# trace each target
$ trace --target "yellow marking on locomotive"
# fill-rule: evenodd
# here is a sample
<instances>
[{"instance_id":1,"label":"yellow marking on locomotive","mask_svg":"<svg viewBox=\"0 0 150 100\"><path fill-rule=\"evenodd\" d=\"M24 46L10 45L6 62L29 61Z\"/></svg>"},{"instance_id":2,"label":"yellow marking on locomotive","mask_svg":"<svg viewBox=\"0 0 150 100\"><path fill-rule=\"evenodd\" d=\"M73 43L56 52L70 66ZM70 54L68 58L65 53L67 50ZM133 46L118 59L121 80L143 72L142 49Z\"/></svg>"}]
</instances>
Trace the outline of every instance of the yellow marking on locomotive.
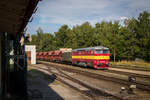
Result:
<instances>
[{"instance_id":1,"label":"yellow marking on locomotive","mask_svg":"<svg viewBox=\"0 0 150 100\"><path fill-rule=\"evenodd\" d=\"M72 59L110 59L110 56L72 56Z\"/></svg>"}]
</instances>

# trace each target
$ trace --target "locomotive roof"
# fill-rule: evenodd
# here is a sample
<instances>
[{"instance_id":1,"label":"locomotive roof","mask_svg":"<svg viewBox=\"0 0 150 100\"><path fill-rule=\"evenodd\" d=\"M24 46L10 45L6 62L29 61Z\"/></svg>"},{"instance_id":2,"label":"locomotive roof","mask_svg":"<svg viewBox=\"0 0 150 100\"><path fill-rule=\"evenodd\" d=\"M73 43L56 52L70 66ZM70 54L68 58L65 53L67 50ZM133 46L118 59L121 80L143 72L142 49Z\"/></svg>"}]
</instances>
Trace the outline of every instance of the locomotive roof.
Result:
<instances>
[{"instance_id":1,"label":"locomotive roof","mask_svg":"<svg viewBox=\"0 0 150 100\"><path fill-rule=\"evenodd\" d=\"M99 49L100 51L100 49L103 50L109 50L109 48L102 46L98 46L94 47L90 47L84 48L74 49L71 51L78 51L91 50Z\"/></svg>"}]
</instances>

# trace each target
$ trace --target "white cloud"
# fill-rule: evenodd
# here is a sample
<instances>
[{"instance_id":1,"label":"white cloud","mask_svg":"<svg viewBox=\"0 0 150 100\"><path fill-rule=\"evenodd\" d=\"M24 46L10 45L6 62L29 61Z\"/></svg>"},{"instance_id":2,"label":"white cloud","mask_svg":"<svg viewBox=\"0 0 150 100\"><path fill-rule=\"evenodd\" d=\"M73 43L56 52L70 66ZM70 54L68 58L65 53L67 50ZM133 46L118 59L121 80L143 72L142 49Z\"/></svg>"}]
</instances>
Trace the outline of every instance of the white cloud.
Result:
<instances>
[{"instance_id":1,"label":"white cloud","mask_svg":"<svg viewBox=\"0 0 150 100\"><path fill-rule=\"evenodd\" d=\"M61 15L59 16L63 15L68 16L76 15L88 12L87 14L90 13L94 12L98 10L98 11L102 10L109 5L111 4L109 3L112 3L107 0L54 0L48 1L50 0L45 0L45 3L43 0L43 4L42 2L39 11L42 16L44 16L48 17L52 16L52 17L56 15Z\"/></svg>"},{"instance_id":2,"label":"white cloud","mask_svg":"<svg viewBox=\"0 0 150 100\"><path fill-rule=\"evenodd\" d=\"M106 6L107 8L108 4L109 6L111 2L106 0L58 0L54 1L54 0L48 2L45 0L46 1L40 4L42 5L38 5L41 7L37 13L39 14L37 14L40 18L40 22L42 23L49 22L58 24L71 24L75 22L75 24L78 23L80 23L86 20L86 19L83 18L89 17L93 17L94 14L98 14L98 15L103 12L104 12Z\"/></svg>"},{"instance_id":3,"label":"white cloud","mask_svg":"<svg viewBox=\"0 0 150 100\"><path fill-rule=\"evenodd\" d=\"M114 19L115 16L108 15L106 16L103 14L107 14L111 11L107 11L107 9L106 8L112 5L114 5L116 4L111 1L107 0L54 0L48 2L45 0L45 2L42 2L40 6L41 7L38 12L38 16L40 17L40 23L44 23L59 24L67 24L72 26L77 24L79 25L85 22L85 21L89 21L93 26L96 22L98 22L102 20L109 20L105 18Z\"/></svg>"},{"instance_id":4,"label":"white cloud","mask_svg":"<svg viewBox=\"0 0 150 100\"><path fill-rule=\"evenodd\" d=\"M129 18L128 17L122 16L121 15L120 20L124 20Z\"/></svg>"},{"instance_id":5,"label":"white cloud","mask_svg":"<svg viewBox=\"0 0 150 100\"><path fill-rule=\"evenodd\" d=\"M66 24L70 26L79 25L87 21L88 21L93 25L98 22L105 20L105 21L116 20L122 20L127 19L131 17L137 16L139 12L139 11L136 10L140 10L140 12L144 10L150 10L150 0L44 0L38 4L39 8L36 14L36 18L38 19L39 25L37 26L43 26L43 24L47 25L50 24L54 24L52 25L59 24L59 25ZM48 30L48 29L45 25L46 30ZM35 27L31 25L29 25L32 27ZM51 29L53 28L49 28L49 30Z\"/></svg>"},{"instance_id":6,"label":"white cloud","mask_svg":"<svg viewBox=\"0 0 150 100\"><path fill-rule=\"evenodd\" d=\"M150 11L149 7L150 9L150 0L130 0L130 5L128 5L132 8L137 9L147 9L147 7Z\"/></svg>"}]
</instances>

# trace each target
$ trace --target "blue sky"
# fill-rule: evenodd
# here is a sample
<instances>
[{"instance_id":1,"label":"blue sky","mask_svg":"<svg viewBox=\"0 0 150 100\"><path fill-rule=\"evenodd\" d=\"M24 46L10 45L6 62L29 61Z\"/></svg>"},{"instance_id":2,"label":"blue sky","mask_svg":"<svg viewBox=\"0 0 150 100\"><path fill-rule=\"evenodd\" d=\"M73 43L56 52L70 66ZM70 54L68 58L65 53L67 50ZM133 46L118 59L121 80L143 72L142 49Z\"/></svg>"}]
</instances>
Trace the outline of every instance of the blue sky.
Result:
<instances>
[{"instance_id":1,"label":"blue sky","mask_svg":"<svg viewBox=\"0 0 150 100\"><path fill-rule=\"evenodd\" d=\"M137 17L139 13L144 11L145 10L149 12L150 12L150 0L42 0L38 5L38 9L36 13L34 14L33 15L33 19L34 18L32 22L28 23L27 28L27 32L31 34L35 34L37 29L40 27L42 28L44 32L52 33L57 31L63 24L66 24L71 28L76 25L80 25L85 22L87 21L91 23L94 27L95 23L103 21L112 21L117 20L122 21L125 19L133 17Z\"/></svg>"}]
</instances>

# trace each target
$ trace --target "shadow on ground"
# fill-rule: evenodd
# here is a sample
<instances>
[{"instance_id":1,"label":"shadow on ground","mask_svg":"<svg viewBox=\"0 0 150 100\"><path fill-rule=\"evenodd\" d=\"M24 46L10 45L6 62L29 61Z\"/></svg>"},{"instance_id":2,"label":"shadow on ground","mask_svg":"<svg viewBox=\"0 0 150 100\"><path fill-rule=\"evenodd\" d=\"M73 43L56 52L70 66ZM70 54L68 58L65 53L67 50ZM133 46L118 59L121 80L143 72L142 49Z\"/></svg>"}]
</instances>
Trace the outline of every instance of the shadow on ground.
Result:
<instances>
[{"instance_id":1,"label":"shadow on ground","mask_svg":"<svg viewBox=\"0 0 150 100\"><path fill-rule=\"evenodd\" d=\"M28 97L29 99L27 100L64 100L61 96L54 91L50 86L50 84L57 84L57 82L55 82L56 77L53 73L52 75L46 74L42 72L35 69L30 69L32 70L28 71L28 82L27 80L28 88Z\"/></svg>"}]
</instances>

